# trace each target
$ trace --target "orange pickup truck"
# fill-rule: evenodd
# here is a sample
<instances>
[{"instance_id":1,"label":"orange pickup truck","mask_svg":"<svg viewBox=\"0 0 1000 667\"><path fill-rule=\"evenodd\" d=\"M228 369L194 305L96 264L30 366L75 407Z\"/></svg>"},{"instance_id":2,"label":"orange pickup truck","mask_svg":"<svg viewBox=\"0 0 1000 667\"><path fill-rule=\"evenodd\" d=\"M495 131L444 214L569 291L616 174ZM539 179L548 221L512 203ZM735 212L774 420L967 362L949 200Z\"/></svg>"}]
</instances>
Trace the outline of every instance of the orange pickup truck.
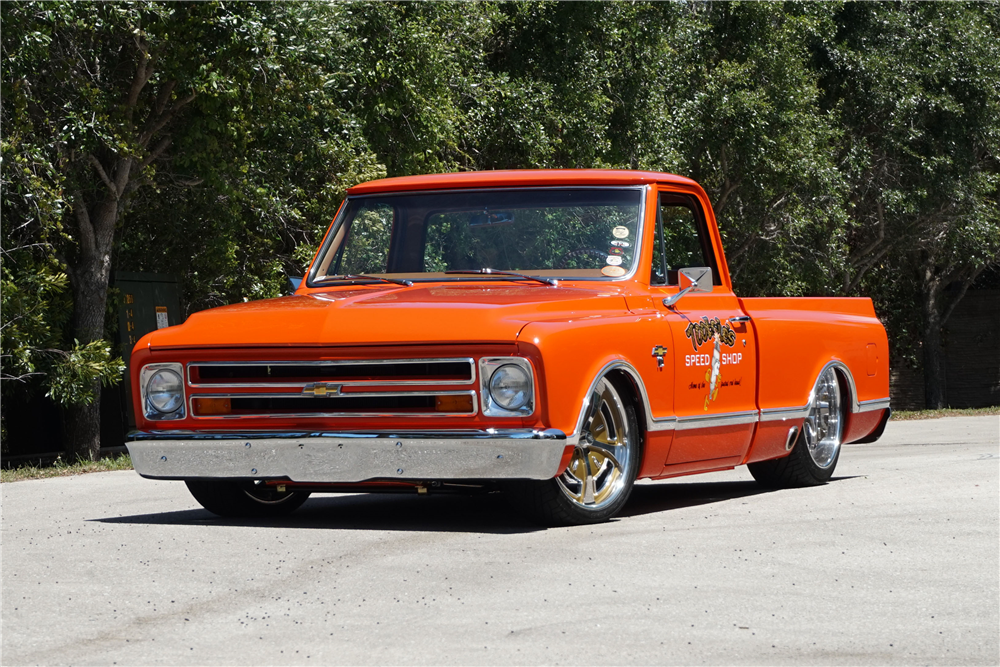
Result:
<instances>
[{"instance_id":1,"label":"orange pickup truck","mask_svg":"<svg viewBox=\"0 0 1000 667\"><path fill-rule=\"evenodd\" d=\"M183 480L203 507L224 517L290 513L315 492L502 490L518 508L544 524L580 524L608 520L623 507L637 478L665 478L747 465L757 482L772 487L817 485L830 479L845 442L872 442L880 436L890 414L887 336L867 298L742 298L734 294L713 211L704 190L690 179L663 173L597 170L543 170L457 173L378 180L351 187L303 281L290 296L223 307L193 314L183 325L157 330L137 342L130 365L137 425L128 445L135 468L145 478Z\"/></svg>"}]
</instances>

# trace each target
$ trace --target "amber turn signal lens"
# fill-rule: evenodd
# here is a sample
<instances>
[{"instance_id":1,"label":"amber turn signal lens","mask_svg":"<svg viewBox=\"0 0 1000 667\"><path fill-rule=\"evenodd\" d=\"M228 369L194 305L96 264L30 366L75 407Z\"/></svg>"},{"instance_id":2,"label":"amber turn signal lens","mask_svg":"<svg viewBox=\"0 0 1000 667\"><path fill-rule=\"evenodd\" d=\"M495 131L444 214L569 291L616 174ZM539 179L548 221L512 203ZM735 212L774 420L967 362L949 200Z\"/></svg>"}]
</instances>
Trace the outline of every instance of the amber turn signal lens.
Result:
<instances>
[{"instance_id":1,"label":"amber turn signal lens","mask_svg":"<svg viewBox=\"0 0 1000 667\"><path fill-rule=\"evenodd\" d=\"M231 400L228 398L195 398L193 402L194 404L194 413L197 415L206 415L231 414Z\"/></svg>"},{"instance_id":2,"label":"amber turn signal lens","mask_svg":"<svg viewBox=\"0 0 1000 667\"><path fill-rule=\"evenodd\" d=\"M435 397L435 409L439 412L471 413L473 408L472 395L445 395Z\"/></svg>"}]
</instances>

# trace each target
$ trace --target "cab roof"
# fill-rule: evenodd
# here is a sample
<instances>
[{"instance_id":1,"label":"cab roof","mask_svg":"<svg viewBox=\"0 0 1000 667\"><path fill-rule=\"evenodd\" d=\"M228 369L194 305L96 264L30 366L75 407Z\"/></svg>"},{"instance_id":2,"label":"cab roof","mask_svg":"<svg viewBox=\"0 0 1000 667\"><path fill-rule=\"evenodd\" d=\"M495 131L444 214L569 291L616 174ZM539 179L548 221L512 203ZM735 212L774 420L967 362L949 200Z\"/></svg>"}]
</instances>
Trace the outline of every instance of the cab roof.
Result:
<instances>
[{"instance_id":1,"label":"cab roof","mask_svg":"<svg viewBox=\"0 0 1000 667\"><path fill-rule=\"evenodd\" d=\"M471 188L554 186L641 185L655 183L666 183L698 187L694 180L668 173L624 170L574 169L548 170L510 170L463 172L389 178L365 182L348 189L348 195L359 195L407 191Z\"/></svg>"}]
</instances>

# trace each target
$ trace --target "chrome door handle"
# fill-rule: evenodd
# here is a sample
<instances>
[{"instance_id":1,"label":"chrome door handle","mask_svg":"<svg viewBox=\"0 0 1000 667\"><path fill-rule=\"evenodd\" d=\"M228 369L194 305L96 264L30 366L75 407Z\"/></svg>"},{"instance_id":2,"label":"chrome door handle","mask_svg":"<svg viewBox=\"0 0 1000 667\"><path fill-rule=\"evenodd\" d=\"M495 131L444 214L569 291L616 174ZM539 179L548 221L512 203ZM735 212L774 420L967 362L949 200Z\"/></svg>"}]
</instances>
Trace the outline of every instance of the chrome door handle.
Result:
<instances>
[{"instance_id":1,"label":"chrome door handle","mask_svg":"<svg viewBox=\"0 0 1000 667\"><path fill-rule=\"evenodd\" d=\"M728 318L729 323L741 323L748 322L752 319L747 315L740 315L732 317Z\"/></svg>"}]
</instances>

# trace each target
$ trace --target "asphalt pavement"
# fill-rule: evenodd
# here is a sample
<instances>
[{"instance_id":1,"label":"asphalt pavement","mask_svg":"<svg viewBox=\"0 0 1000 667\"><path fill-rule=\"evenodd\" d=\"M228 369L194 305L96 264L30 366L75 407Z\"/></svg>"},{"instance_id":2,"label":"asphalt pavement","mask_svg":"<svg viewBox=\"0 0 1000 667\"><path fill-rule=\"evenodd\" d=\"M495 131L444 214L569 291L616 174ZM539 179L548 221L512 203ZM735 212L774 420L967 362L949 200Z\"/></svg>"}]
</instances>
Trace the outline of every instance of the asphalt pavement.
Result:
<instances>
[{"instance_id":1,"label":"asphalt pavement","mask_svg":"<svg viewBox=\"0 0 1000 667\"><path fill-rule=\"evenodd\" d=\"M386 495L314 496L292 517L267 521L221 520L199 508L182 483L144 480L131 471L1 484L2 665L535 664L1000 665L1000 416L890 422L882 441L845 447L833 481L822 487L768 492L756 486L746 469L639 484L623 516L600 526L540 530L510 512L500 497Z\"/></svg>"}]
</instances>

